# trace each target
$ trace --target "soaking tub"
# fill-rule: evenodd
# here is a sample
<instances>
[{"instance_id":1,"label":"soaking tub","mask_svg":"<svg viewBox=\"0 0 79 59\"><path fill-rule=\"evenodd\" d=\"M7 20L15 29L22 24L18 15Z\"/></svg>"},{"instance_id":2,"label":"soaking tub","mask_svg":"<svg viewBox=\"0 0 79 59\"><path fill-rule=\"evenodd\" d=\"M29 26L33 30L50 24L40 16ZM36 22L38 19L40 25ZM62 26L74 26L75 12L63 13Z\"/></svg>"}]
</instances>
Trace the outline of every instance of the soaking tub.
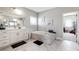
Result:
<instances>
[{"instance_id":1,"label":"soaking tub","mask_svg":"<svg viewBox=\"0 0 79 59\"><path fill-rule=\"evenodd\" d=\"M56 39L56 34L43 31L34 31L36 32L32 32L32 39L37 40L43 41L43 42L47 44L51 44L53 41L54 40Z\"/></svg>"}]
</instances>

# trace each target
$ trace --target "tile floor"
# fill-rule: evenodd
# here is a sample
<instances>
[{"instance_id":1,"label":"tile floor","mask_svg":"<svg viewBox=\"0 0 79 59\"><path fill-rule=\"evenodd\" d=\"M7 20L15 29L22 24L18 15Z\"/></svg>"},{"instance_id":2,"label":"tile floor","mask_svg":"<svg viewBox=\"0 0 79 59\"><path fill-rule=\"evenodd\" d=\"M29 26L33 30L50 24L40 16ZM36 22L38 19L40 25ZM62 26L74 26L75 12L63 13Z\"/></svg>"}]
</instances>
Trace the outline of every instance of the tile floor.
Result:
<instances>
[{"instance_id":1,"label":"tile floor","mask_svg":"<svg viewBox=\"0 0 79 59\"><path fill-rule=\"evenodd\" d=\"M70 40L76 42L76 35L69 33L63 33L63 38L66 40Z\"/></svg>"},{"instance_id":2,"label":"tile floor","mask_svg":"<svg viewBox=\"0 0 79 59\"><path fill-rule=\"evenodd\" d=\"M8 46L0 51L78 51L79 49L79 45L76 43L71 41L65 40L55 40L51 43L53 44L48 45L46 44L45 43L40 46L33 43L34 41L35 40L30 40L25 44L20 46L14 49L10 46Z\"/></svg>"}]
</instances>

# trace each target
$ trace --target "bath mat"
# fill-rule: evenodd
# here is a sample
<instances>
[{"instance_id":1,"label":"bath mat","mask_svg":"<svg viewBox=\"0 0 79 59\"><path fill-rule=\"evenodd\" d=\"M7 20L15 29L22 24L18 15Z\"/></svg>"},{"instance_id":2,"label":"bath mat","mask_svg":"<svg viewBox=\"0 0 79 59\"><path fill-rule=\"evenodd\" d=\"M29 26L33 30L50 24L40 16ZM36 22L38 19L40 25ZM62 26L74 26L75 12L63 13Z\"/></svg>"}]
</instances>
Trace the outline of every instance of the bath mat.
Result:
<instances>
[{"instance_id":1,"label":"bath mat","mask_svg":"<svg viewBox=\"0 0 79 59\"><path fill-rule=\"evenodd\" d=\"M20 46L24 44L26 44L26 42L24 41L20 41L22 42L19 42L10 46L13 48L15 48Z\"/></svg>"},{"instance_id":2,"label":"bath mat","mask_svg":"<svg viewBox=\"0 0 79 59\"><path fill-rule=\"evenodd\" d=\"M38 45L42 45L44 43L41 41L37 40L32 43L34 43Z\"/></svg>"}]
</instances>

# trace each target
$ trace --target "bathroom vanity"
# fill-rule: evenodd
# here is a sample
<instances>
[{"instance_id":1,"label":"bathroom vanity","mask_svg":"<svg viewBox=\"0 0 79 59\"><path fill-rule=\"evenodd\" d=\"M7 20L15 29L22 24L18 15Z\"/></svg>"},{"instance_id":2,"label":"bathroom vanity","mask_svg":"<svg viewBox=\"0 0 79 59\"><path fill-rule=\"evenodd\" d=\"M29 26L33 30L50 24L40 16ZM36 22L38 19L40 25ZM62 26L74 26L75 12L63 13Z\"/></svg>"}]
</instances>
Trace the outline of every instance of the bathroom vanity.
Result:
<instances>
[{"instance_id":1,"label":"bathroom vanity","mask_svg":"<svg viewBox=\"0 0 79 59\"><path fill-rule=\"evenodd\" d=\"M8 45L13 44L20 41L25 40L29 39L28 38L28 33L24 30L26 29L10 29L6 30L0 30L0 50L3 46L4 47Z\"/></svg>"}]
</instances>

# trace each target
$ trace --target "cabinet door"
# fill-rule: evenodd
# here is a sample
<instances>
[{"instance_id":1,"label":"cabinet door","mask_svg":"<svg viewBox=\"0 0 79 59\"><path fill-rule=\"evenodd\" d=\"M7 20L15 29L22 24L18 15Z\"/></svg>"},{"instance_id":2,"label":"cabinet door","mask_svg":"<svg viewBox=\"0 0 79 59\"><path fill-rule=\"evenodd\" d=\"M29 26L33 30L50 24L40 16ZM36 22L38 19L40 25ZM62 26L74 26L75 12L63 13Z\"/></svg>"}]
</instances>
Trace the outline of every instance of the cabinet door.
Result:
<instances>
[{"instance_id":1,"label":"cabinet door","mask_svg":"<svg viewBox=\"0 0 79 59\"><path fill-rule=\"evenodd\" d=\"M25 40L29 39L30 35L26 32L24 32L24 40Z\"/></svg>"},{"instance_id":2,"label":"cabinet door","mask_svg":"<svg viewBox=\"0 0 79 59\"><path fill-rule=\"evenodd\" d=\"M0 47L2 47L6 46L10 44L9 33L8 31L4 31L0 32Z\"/></svg>"},{"instance_id":3,"label":"cabinet door","mask_svg":"<svg viewBox=\"0 0 79 59\"><path fill-rule=\"evenodd\" d=\"M17 34L17 41L25 40L24 39L24 35L23 31L18 31Z\"/></svg>"},{"instance_id":4,"label":"cabinet door","mask_svg":"<svg viewBox=\"0 0 79 59\"><path fill-rule=\"evenodd\" d=\"M9 38L10 36L10 42L11 44L17 42L17 33L16 35L17 31L12 31L8 34L10 34Z\"/></svg>"},{"instance_id":5,"label":"cabinet door","mask_svg":"<svg viewBox=\"0 0 79 59\"><path fill-rule=\"evenodd\" d=\"M0 48L5 46L9 45L9 40L5 39L1 39L3 40L0 40Z\"/></svg>"}]
</instances>

